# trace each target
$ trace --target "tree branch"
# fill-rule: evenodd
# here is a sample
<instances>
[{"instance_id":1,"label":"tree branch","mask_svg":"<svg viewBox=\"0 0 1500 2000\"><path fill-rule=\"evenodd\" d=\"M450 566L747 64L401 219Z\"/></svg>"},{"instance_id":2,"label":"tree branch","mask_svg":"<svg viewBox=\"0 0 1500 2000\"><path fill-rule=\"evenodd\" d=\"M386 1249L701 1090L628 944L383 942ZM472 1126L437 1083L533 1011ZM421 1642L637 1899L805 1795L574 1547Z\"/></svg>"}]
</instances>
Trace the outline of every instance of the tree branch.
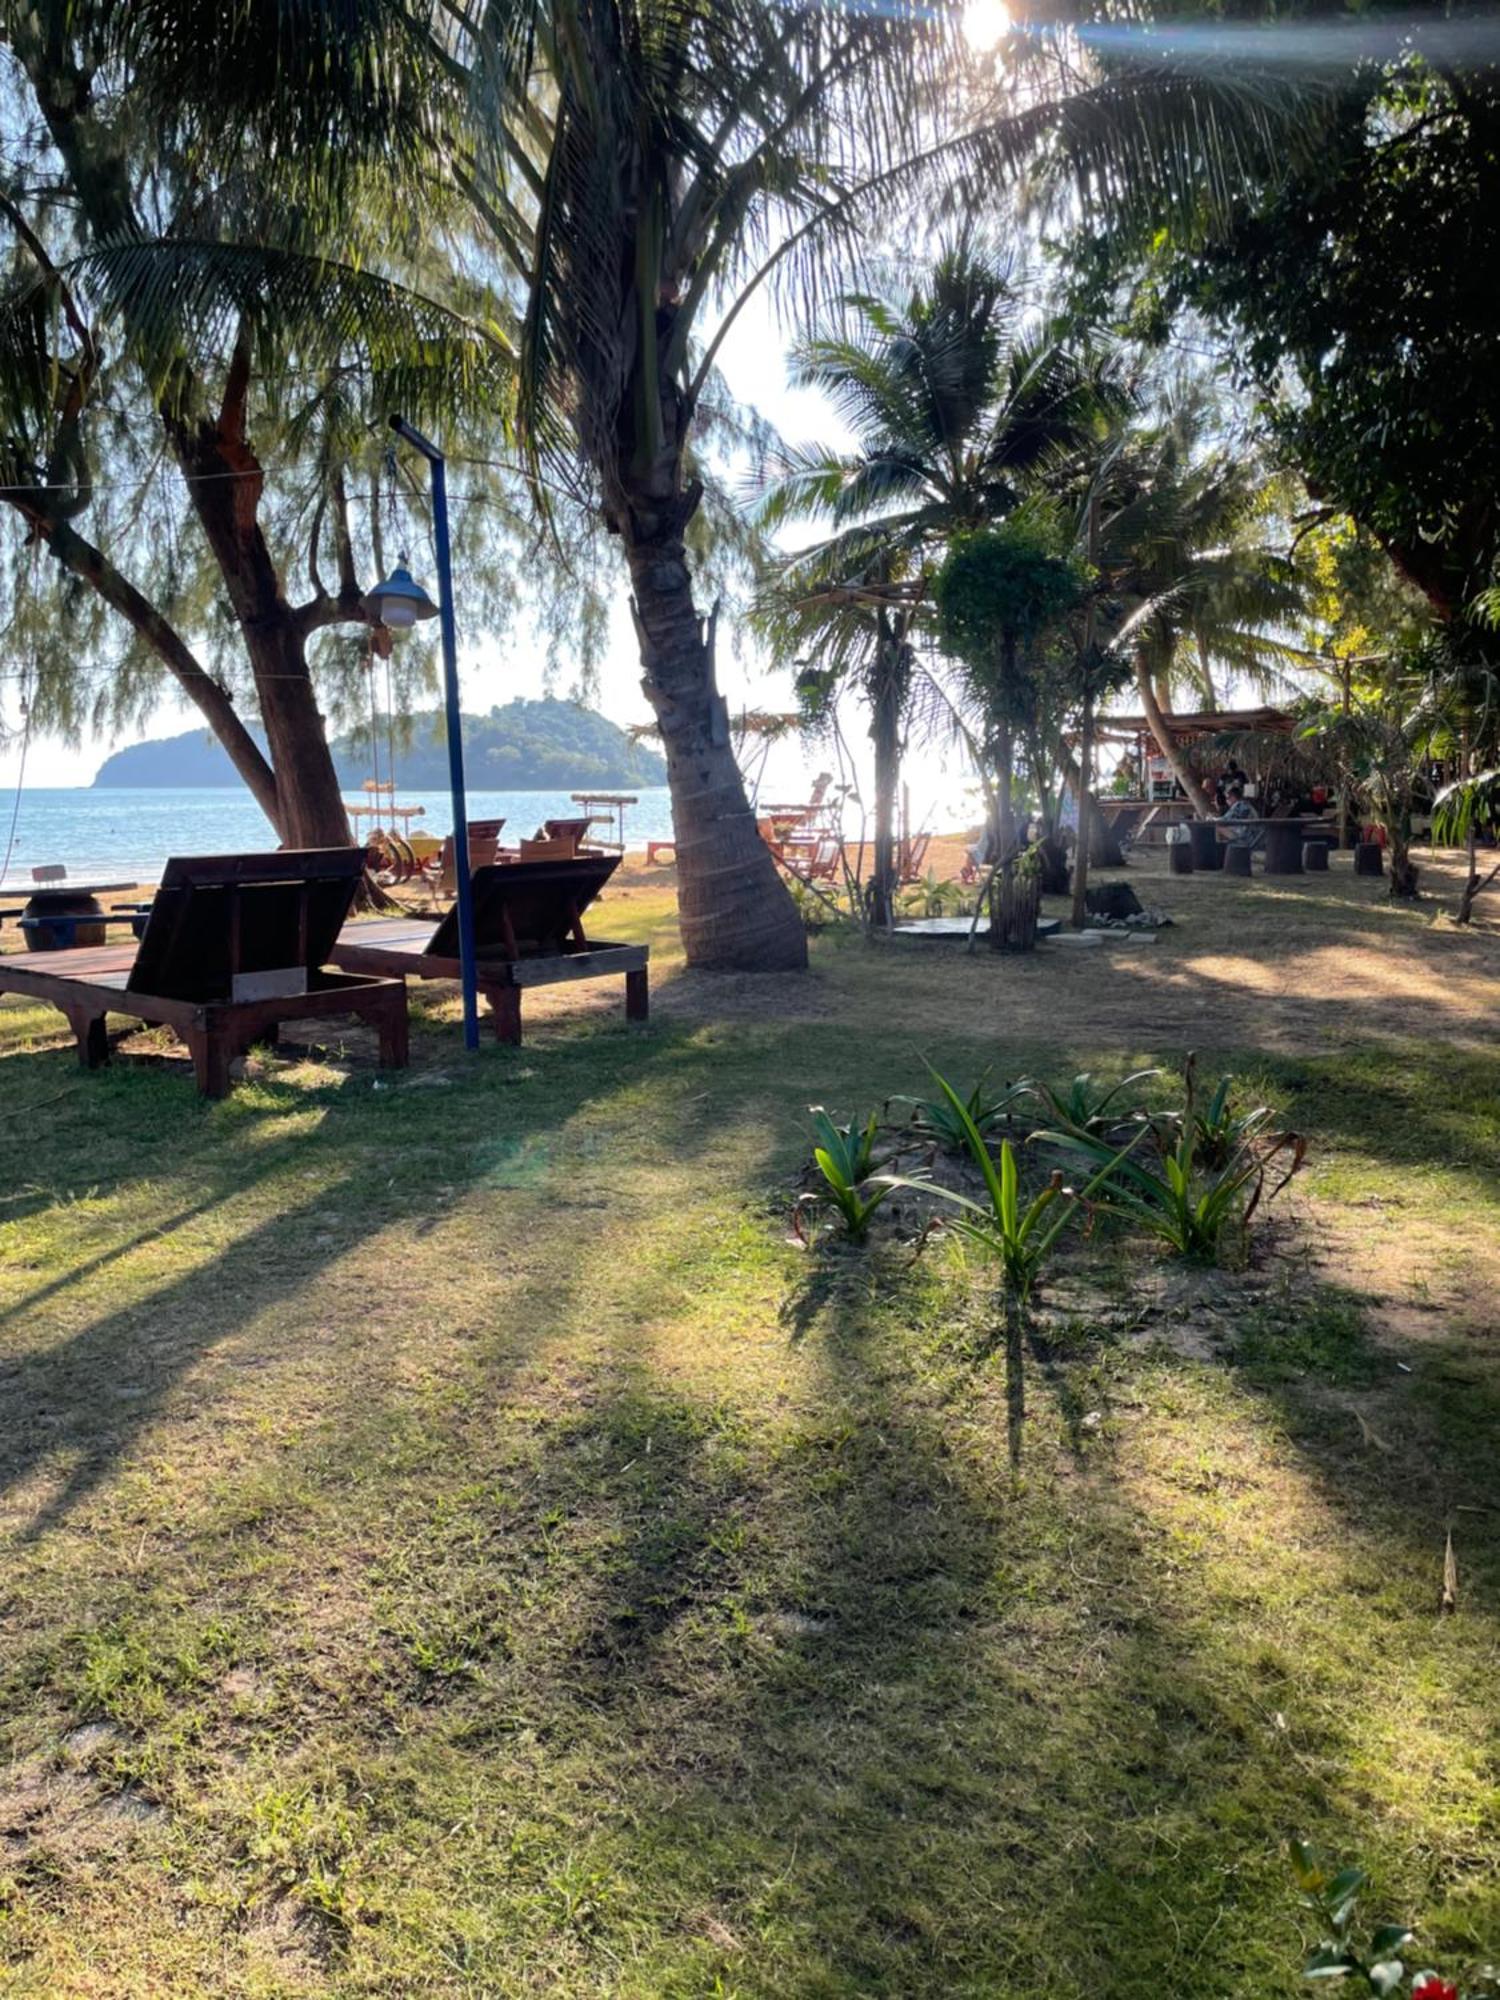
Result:
<instances>
[{"instance_id":1,"label":"tree branch","mask_svg":"<svg viewBox=\"0 0 1500 2000\"><path fill-rule=\"evenodd\" d=\"M279 807L275 775L223 688L206 671L169 621L103 554L67 523L12 490L2 496L27 522L64 568L81 580L122 617L149 646L200 711L263 811L280 832Z\"/></svg>"}]
</instances>

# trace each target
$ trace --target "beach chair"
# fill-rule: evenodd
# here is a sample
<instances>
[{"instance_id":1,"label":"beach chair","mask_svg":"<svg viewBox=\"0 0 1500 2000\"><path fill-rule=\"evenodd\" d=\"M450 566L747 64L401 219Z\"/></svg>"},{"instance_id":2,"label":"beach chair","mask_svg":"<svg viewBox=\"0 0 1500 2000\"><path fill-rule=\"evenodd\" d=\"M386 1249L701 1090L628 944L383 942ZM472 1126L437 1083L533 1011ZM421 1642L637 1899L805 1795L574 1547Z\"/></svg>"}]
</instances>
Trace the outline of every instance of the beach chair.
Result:
<instances>
[{"instance_id":1,"label":"beach chair","mask_svg":"<svg viewBox=\"0 0 1500 2000\"><path fill-rule=\"evenodd\" d=\"M65 1014L76 1036L80 1058L90 1069L108 1060L106 1017L112 1013L174 1028L188 1046L202 1095L226 1095L231 1061L255 1042L273 1040L285 1020L353 1016L369 1023L379 1035L382 1064L400 1068L407 1062L407 1008L402 982L324 970L364 871L362 848L170 859L136 945L110 945L0 957L0 990L47 1002Z\"/></svg>"},{"instance_id":2,"label":"beach chair","mask_svg":"<svg viewBox=\"0 0 1500 2000\"><path fill-rule=\"evenodd\" d=\"M468 841L471 873L480 867L494 863L497 858L500 833L506 822L503 818L484 820L471 820L468 824ZM450 896L456 894L456 874L454 866L455 836L450 834L445 837L442 845L439 880L440 893Z\"/></svg>"},{"instance_id":3,"label":"beach chair","mask_svg":"<svg viewBox=\"0 0 1500 2000\"><path fill-rule=\"evenodd\" d=\"M924 878L926 858L931 836L927 831L898 842L897 871L899 883L904 886L920 884Z\"/></svg>"},{"instance_id":4,"label":"beach chair","mask_svg":"<svg viewBox=\"0 0 1500 2000\"><path fill-rule=\"evenodd\" d=\"M591 816L570 818L550 818L544 821L542 830L536 838L570 842L573 852L586 846L589 831L594 822Z\"/></svg>"},{"instance_id":5,"label":"beach chair","mask_svg":"<svg viewBox=\"0 0 1500 2000\"><path fill-rule=\"evenodd\" d=\"M825 834L809 840L788 842L778 857L787 871L805 883L837 880L842 854L842 843L837 835Z\"/></svg>"},{"instance_id":6,"label":"beach chair","mask_svg":"<svg viewBox=\"0 0 1500 2000\"><path fill-rule=\"evenodd\" d=\"M572 837L538 838L520 840L518 857L521 862L560 861L573 859L578 855L577 842Z\"/></svg>"},{"instance_id":7,"label":"beach chair","mask_svg":"<svg viewBox=\"0 0 1500 2000\"><path fill-rule=\"evenodd\" d=\"M521 996L528 988L618 974L625 978L625 1014L630 1021L648 1018L648 947L591 940L584 931L583 915L619 864L618 854L590 854L499 863L475 870L472 886L479 990L490 1006L498 1039L514 1045L522 1040ZM456 981L460 975L457 911L452 908L434 928L430 920L386 919L348 923L335 944L331 962L349 972Z\"/></svg>"}]
</instances>

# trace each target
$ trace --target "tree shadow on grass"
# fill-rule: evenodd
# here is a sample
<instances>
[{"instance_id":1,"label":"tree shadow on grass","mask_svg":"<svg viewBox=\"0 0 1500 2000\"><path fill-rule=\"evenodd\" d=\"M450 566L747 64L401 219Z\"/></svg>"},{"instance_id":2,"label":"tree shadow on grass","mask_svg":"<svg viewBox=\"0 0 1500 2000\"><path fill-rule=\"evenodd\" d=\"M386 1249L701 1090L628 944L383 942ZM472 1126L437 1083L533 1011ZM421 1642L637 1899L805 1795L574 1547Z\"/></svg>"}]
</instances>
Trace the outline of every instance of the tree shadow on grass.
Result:
<instances>
[{"instance_id":1,"label":"tree shadow on grass","mask_svg":"<svg viewBox=\"0 0 1500 2000\"><path fill-rule=\"evenodd\" d=\"M440 1161L450 1196L483 1182L503 1186L511 1154L498 1161L494 1150L497 1121L510 1125L508 1140L537 1142L530 1178L542 1181L555 1168L547 1149L560 1129L604 1093L609 1076L640 1082L676 1055L675 1039L659 1034L625 1040L603 1032L534 1068L536 1086L507 1087L503 1057L441 1093L398 1088L381 1097L346 1087L331 1093L286 1092L269 1110L219 1105L205 1126L203 1109L176 1078L160 1080L159 1089L104 1093L91 1130L104 1147L144 1108L165 1134L175 1126L188 1142L191 1180L208 1191L18 1301L17 1310L55 1309L58 1294L84 1283L100 1292L105 1309L63 1340L34 1340L18 1350L0 1380L0 1497L51 1466L64 1467L57 1490L33 1511L22 1537L36 1540L84 1500L150 1429L182 1378L213 1350L234 1342L252 1318L296 1300L328 1264L357 1252L359 1241L410 1214L411 1186L390 1170L426 1148ZM255 1205L258 1189L304 1165L317 1169L316 1189L297 1193L211 1258L112 1310L108 1309L109 1268L131 1251L184 1230L237 1197ZM319 1132L274 1136L276 1110L305 1111L310 1103L328 1108ZM160 1207L163 1174L142 1187L142 1201ZM304 1331L294 1318L284 1338L294 1344ZM7 1068L47 1060L16 1055ZM331 1210L339 1220L333 1232L320 1226Z\"/></svg>"},{"instance_id":2,"label":"tree shadow on grass","mask_svg":"<svg viewBox=\"0 0 1500 2000\"><path fill-rule=\"evenodd\" d=\"M697 1993L719 1978L746 1994L915 1994L1264 1996L1296 1947L1255 1940L1285 1826L1321 1819L1326 1788L1289 1757L1269 1721L1222 1695L1212 1626L1185 1616L1163 1566L1107 1479L1013 1492L1003 1474L1003 1414L993 1401L995 1467L975 1473L971 1417L909 1393L879 1357L881 1330L841 1314L827 1331L821 1395L776 1447L763 1477L747 1478L732 1429L624 1364L602 1389L569 1453L547 1455L555 1506L606 1531L607 1579L553 1684L553 1699L599 1749L601 1791L614 1797L629 1830L605 1842L652 1937L632 1991ZM1223 1915L1246 1849L1271 1861L1252 1865L1247 1923L1229 1925L1247 1969L1230 1979L1194 1957ZM1341 1752L1338 1725L1325 1724L1317 1750L1330 1766Z\"/></svg>"}]
</instances>

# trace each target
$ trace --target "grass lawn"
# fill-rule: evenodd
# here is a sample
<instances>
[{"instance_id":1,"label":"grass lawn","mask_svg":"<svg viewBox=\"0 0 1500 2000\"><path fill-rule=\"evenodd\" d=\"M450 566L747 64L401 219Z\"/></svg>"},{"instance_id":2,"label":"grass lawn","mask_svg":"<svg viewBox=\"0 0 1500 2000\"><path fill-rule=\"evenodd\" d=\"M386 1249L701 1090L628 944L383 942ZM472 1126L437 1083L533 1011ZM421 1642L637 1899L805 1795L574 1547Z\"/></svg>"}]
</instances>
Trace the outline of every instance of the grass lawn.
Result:
<instances>
[{"instance_id":1,"label":"grass lawn","mask_svg":"<svg viewBox=\"0 0 1500 2000\"><path fill-rule=\"evenodd\" d=\"M1372 1868L1371 1915L1419 1917L1432 1959L1500 1955L1500 1199L1495 937L1432 928L1431 910L1391 910L1344 865L1304 883L1150 880L1180 921L1156 942L1004 960L820 939L809 978L717 981L681 972L667 891L643 877L610 901L608 933L653 940L655 1020L628 1028L613 991L546 995L523 1048L463 1056L451 994L414 993L414 1069L380 1078L363 1051L262 1060L227 1102L205 1106L173 1062L77 1072L58 1015L0 1006L0 1528L6 1542L0 1633L0 1992L26 1996L246 1995L983 1996L983 2000L1255 2000L1296 1992L1301 1932L1282 1844L1300 1830ZM1063 1268L1032 1357L1023 1476L1011 1479L988 1277L951 1246L799 1249L788 1230L810 1103L852 1113L924 1082L924 1055L955 1075L1113 1071L1192 1046L1254 1081L1313 1145L1246 1270L1186 1275L1139 1242L1104 1240ZM1447 1532L1460 1568L1458 1612L1438 1616Z\"/></svg>"}]
</instances>

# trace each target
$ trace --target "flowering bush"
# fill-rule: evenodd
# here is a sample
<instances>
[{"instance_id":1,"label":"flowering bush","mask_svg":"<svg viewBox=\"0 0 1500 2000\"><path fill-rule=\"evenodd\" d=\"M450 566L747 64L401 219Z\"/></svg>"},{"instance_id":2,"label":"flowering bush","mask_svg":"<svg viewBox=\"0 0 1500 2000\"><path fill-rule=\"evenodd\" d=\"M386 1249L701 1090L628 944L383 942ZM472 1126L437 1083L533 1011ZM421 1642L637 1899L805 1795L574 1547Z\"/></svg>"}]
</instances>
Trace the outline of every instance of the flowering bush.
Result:
<instances>
[{"instance_id":1,"label":"flowering bush","mask_svg":"<svg viewBox=\"0 0 1500 2000\"><path fill-rule=\"evenodd\" d=\"M1360 1867L1335 1868L1303 1840L1291 1842L1292 1866L1303 1906L1317 1914L1325 1934L1303 1965L1303 1976L1309 1980L1351 1979L1356 1990L1381 1996L1409 1996L1409 2000L1500 2000L1500 1971L1489 1965L1476 1970L1462 1986L1429 1969L1410 1973L1401 1954L1414 1940L1414 1933L1402 1923L1378 1925L1362 1950L1355 1941L1353 1925L1358 1898L1368 1878Z\"/></svg>"}]
</instances>

